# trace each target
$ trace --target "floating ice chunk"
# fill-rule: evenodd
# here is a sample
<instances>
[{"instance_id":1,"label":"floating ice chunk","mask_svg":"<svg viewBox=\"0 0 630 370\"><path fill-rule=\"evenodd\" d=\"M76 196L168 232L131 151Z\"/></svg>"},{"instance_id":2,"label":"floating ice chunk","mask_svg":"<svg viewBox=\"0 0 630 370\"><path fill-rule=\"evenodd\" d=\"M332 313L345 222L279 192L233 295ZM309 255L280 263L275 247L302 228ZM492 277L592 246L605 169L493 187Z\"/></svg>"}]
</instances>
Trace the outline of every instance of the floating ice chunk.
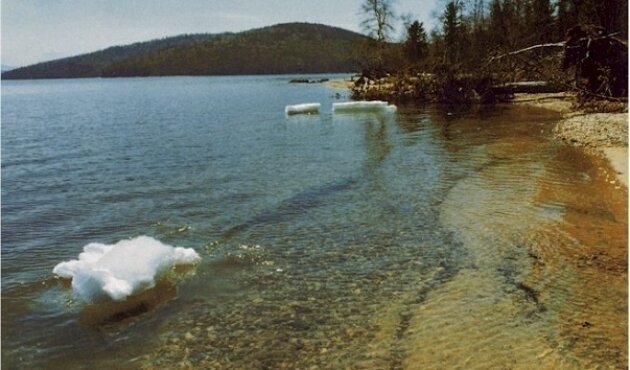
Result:
<instances>
[{"instance_id":1,"label":"floating ice chunk","mask_svg":"<svg viewBox=\"0 0 630 370\"><path fill-rule=\"evenodd\" d=\"M84 251L79 254L78 260L72 260L60 263L53 269L53 273L54 273L63 278L72 279L76 271L85 265L96 263L101 257L104 254L111 250L115 246L111 245L106 245L98 243L90 243L84 247Z\"/></svg>"},{"instance_id":2,"label":"floating ice chunk","mask_svg":"<svg viewBox=\"0 0 630 370\"><path fill-rule=\"evenodd\" d=\"M72 279L72 287L75 294L85 301L93 303L109 300L121 300L155 286L156 280L177 265L197 263L202 258L191 248L174 247L166 245L155 239L147 236L140 236L135 238L121 241L112 245L106 245L98 243L92 243L85 246L83 252L79 254L78 259L60 263L54 267L53 273L63 278Z\"/></svg>"},{"instance_id":3,"label":"floating ice chunk","mask_svg":"<svg viewBox=\"0 0 630 370\"><path fill-rule=\"evenodd\" d=\"M387 106L387 102L383 101L353 101L350 102L333 103L333 112L342 112L367 111L380 111Z\"/></svg>"},{"instance_id":4,"label":"floating ice chunk","mask_svg":"<svg viewBox=\"0 0 630 370\"><path fill-rule=\"evenodd\" d=\"M193 264L199 261L200 259L199 255L191 248L175 247L174 250L174 258L176 262L175 264L181 264L179 265L188 264Z\"/></svg>"},{"instance_id":5,"label":"floating ice chunk","mask_svg":"<svg viewBox=\"0 0 630 370\"><path fill-rule=\"evenodd\" d=\"M285 106L285 115L306 114L318 114L320 109L321 105L320 103L303 103L305 104L289 105Z\"/></svg>"},{"instance_id":6,"label":"floating ice chunk","mask_svg":"<svg viewBox=\"0 0 630 370\"><path fill-rule=\"evenodd\" d=\"M391 113L396 112L396 106L392 105L388 105L388 103L384 101L355 101L351 102L333 103L333 113L341 113L364 112Z\"/></svg>"},{"instance_id":7,"label":"floating ice chunk","mask_svg":"<svg viewBox=\"0 0 630 370\"><path fill-rule=\"evenodd\" d=\"M385 111L388 113L395 113L397 111L397 107L394 105L390 104L385 107Z\"/></svg>"}]
</instances>

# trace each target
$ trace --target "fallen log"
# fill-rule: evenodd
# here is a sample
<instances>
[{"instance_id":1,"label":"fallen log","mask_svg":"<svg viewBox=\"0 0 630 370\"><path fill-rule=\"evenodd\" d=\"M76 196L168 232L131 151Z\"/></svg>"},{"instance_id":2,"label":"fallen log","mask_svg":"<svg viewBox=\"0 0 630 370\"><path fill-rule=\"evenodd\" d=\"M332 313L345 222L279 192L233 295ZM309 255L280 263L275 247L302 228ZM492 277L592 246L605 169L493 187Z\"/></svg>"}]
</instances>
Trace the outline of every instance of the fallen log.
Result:
<instances>
[{"instance_id":1,"label":"fallen log","mask_svg":"<svg viewBox=\"0 0 630 370\"><path fill-rule=\"evenodd\" d=\"M563 88L547 81L525 81L523 82L514 82L497 85L491 87L492 92L496 95L511 95L517 93L553 93L562 92L567 90Z\"/></svg>"}]
</instances>

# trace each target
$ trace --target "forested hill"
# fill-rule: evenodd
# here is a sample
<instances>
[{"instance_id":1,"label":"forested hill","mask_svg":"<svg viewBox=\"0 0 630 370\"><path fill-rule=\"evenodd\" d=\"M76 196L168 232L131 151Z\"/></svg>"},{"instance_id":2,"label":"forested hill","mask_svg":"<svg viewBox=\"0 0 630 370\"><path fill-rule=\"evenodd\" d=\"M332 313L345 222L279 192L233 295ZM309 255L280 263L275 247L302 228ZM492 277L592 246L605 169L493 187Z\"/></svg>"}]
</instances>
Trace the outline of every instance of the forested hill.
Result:
<instances>
[{"instance_id":1,"label":"forested hill","mask_svg":"<svg viewBox=\"0 0 630 370\"><path fill-rule=\"evenodd\" d=\"M74 78L83 77L118 77L141 76L191 75L221 75L344 72L349 72L357 70L356 62L353 58L353 50L365 36L346 30L319 24L297 23L287 23L236 33L184 35L123 46L111 47L100 51L23 67L2 73L2 79Z\"/></svg>"}]
</instances>

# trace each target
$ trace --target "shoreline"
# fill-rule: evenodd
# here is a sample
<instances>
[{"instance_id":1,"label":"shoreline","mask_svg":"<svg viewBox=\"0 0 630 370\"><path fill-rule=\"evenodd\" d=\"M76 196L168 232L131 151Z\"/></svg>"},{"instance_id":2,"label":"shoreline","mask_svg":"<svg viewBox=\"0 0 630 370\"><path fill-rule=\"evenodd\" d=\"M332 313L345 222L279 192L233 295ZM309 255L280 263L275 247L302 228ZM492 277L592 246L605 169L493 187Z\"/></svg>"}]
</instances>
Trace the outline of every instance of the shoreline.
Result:
<instances>
[{"instance_id":1,"label":"shoreline","mask_svg":"<svg viewBox=\"0 0 630 370\"><path fill-rule=\"evenodd\" d=\"M615 173L615 179L608 180L612 184L621 183L628 189L628 116L627 107L621 113L592 113L574 108L572 102L573 96L568 93L557 93L553 94L515 94L513 104L533 106L551 110L559 113L563 116L555 125L552 131L552 138L568 145L579 146L588 152L604 158Z\"/></svg>"},{"instance_id":2,"label":"shoreline","mask_svg":"<svg viewBox=\"0 0 630 370\"><path fill-rule=\"evenodd\" d=\"M623 108L623 112L599 113L592 113L577 109L573 105L574 96L570 93L520 93L514 95L513 104L526 105L546 109L560 113L562 117L555 125L552 131L552 138L557 141L562 142L568 145L578 146L590 153L605 159L615 173L615 179L609 180L611 184L621 183L628 189L628 116L627 105ZM343 79L332 79L325 82L326 86L332 89L351 91L354 81Z\"/></svg>"},{"instance_id":3,"label":"shoreline","mask_svg":"<svg viewBox=\"0 0 630 370\"><path fill-rule=\"evenodd\" d=\"M346 90L350 91L352 88L354 84L354 82L349 80L343 79L330 79L330 80L323 83L329 88L341 90Z\"/></svg>"}]
</instances>

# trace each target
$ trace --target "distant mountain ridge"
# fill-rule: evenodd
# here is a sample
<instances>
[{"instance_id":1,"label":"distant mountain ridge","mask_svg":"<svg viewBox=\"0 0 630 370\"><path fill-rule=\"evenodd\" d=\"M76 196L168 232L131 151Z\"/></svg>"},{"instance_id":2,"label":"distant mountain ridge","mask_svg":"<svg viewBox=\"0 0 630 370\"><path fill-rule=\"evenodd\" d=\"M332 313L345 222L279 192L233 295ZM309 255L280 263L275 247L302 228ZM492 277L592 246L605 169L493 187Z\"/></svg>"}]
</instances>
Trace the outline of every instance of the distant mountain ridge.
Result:
<instances>
[{"instance_id":1,"label":"distant mountain ridge","mask_svg":"<svg viewBox=\"0 0 630 370\"><path fill-rule=\"evenodd\" d=\"M287 23L236 33L204 34L183 35L122 46L116 46L90 53L26 66L2 73L2 79L24 79L153 76L184 75L222 75L351 72L357 70L357 64L353 57L353 50L366 36L347 30L320 24L300 23Z\"/></svg>"}]
</instances>

